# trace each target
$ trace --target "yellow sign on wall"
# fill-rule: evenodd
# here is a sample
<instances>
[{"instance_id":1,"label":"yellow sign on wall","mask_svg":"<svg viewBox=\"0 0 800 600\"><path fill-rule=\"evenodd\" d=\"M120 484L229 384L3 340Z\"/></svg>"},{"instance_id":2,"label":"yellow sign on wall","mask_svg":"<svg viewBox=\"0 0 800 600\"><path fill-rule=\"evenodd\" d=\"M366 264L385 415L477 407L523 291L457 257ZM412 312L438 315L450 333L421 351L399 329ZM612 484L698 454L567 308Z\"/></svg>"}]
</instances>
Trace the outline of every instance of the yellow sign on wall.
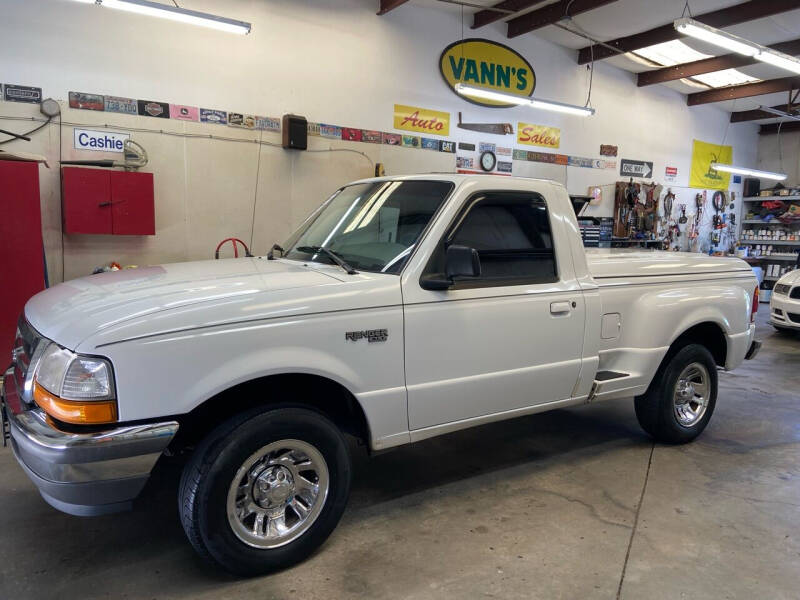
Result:
<instances>
[{"instance_id":1,"label":"yellow sign on wall","mask_svg":"<svg viewBox=\"0 0 800 600\"><path fill-rule=\"evenodd\" d=\"M518 122L517 135L517 142L523 144L548 147L553 148L559 148L560 144L560 129L558 128Z\"/></svg>"},{"instance_id":2,"label":"yellow sign on wall","mask_svg":"<svg viewBox=\"0 0 800 600\"><path fill-rule=\"evenodd\" d=\"M521 55L512 49L499 43L481 39L468 39L450 44L440 55L440 72L450 88L455 93L454 87L457 82L521 96L530 96L535 88L536 78L531 64ZM459 96L473 103L490 107L507 107L515 105L506 102L463 96Z\"/></svg>"},{"instance_id":3,"label":"yellow sign on wall","mask_svg":"<svg viewBox=\"0 0 800 600\"><path fill-rule=\"evenodd\" d=\"M732 164L732 146L725 146L694 140L693 145L692 159L689 185L694 188L724 190L728 190L730 181L730 173L714 171L711 167L711 163Z\"/></svg>"},{"instance_id":4,"label":"yellow sign on wall","mask_svg":"<svg viewBox=\"0 0 800 600\"><path fill-rule=\"evenodd\" d=\"M393 125L395 129L411 131L420 133L445 136L449 135L449 125L450 113L411 106L394 104L394 118Z\"/></svg>"}]
</instances>

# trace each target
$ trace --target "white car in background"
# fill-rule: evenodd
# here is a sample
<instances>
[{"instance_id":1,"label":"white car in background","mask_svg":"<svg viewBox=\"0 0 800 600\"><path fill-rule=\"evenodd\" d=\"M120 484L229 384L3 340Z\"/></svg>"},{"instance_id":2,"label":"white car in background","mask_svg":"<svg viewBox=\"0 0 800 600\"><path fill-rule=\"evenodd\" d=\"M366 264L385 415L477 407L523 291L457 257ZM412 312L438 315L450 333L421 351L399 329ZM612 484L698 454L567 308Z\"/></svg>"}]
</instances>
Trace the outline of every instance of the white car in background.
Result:
<instances>
[{"instance_id":1,"label":"white car in background","mask_svg":"<svg viewBox=\"0 0 800 600\"><path fill-rule=\"evenodd\" d=\"M770 323L779 331L800 331L800 269L796 269L782 276L774 287L770 302Z\"/></svg>"}]
</instances>

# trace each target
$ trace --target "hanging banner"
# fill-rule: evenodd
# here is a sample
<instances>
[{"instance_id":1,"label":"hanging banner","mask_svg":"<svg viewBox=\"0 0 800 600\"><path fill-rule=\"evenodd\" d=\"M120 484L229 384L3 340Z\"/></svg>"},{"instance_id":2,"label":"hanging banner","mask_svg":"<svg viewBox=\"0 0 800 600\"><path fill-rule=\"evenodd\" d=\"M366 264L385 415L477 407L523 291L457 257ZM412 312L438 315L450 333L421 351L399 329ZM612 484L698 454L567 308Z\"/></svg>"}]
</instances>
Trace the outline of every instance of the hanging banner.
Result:
<instances>
[{"instance_id":1,"label":"hanging banner","mask_svg":"<svg viewBox=\"0 0 800 600\"><path fill-rule=\"evenodd\" d=\"M730 183L730 174L716 171L711 168L711 163L732 164L732 146L723 146L693 139L693 147L689 186L693 188L720 190L727 190Z\"/></svg>"},{"instance_id":2,"label":"hanging banner","mask_svg":"<svg viewBox=\"0 0 800 600\"><path fill-rule=\"evenodd\" d=\"M479 105L496 108L515 106L507 102L462 96L455 91L454 87L457 82L521 96L532 96L535 87L536 79L533 67L524 57L514 50L504 45L484 39L466 39L449 45L442 52L439 63L440 71L449 89L465 100Z\"/></svg>"},{"instance_id":3,"label":"hanging banner","mask_svg":"<svg viewBox=\"0 0 800 600\"><path fill-rule=\"evenodd\" d=\"M519 122L517 130L518 131L517 140L518 144L523 144L555 148L560 148L560 129L558 128L531 124Z\"/></svg>"},{"instance_id":4,"label":"hanging banner","mask_svg":"<svg viewBox=\"0 0 800 600\"><path fill-rule=\"evenodd\" d=\"M421 133L446 136L449 135L449 125L450 113L411 106L394 104L394 112L393 127L397 129Z\"/></svg>"}]
</instances>

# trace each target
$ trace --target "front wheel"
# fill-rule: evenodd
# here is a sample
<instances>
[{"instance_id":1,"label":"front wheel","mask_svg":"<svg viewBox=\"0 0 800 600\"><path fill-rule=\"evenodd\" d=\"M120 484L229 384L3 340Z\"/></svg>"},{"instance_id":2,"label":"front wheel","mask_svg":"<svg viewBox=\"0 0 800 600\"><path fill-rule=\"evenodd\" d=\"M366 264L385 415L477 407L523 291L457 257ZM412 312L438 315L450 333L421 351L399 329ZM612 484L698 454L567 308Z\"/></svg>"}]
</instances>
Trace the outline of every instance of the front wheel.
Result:
<instances>
[{"instance_id":1,"label":"front wheel","mask_svg":"<svg viewBox=\"0 0 800 600\"><path fill-rule=\"evenodd\" d=\"M263 574L299 562L325 541L337 524L344 510L349 491L351 474L350 459L344 438L336 426L324 416L304 408L280 408L254 411L235 417L215 430L197 449L184 470L179 491L179 505L182 524L191 543L201 556L234 573L245 575Z\"/></svg>"},{"instance_id":2,"label":"front wheel","mask_svg":"<svg viewBox=\"0 0 800 600\"><path fill-rule=\"evenodd\" d=\"M675 444L686 443L697 437L706 427L714 411L716 400L718 383L716 365L712 356L706 348L697 344L689 344L677 351L661 365L647 392L635 399L635 408L637 417L642 428L658 441Z\"/></svg>"}]
</instances>

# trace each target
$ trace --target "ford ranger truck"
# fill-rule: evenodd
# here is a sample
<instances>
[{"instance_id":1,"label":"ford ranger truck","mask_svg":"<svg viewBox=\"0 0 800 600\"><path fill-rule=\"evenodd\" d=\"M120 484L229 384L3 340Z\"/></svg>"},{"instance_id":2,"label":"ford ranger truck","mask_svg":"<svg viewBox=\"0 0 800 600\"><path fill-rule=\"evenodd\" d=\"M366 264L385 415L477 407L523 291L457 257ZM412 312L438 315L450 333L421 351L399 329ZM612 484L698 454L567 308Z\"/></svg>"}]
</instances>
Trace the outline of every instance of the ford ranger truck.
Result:
<instances>
[{"instance_id":1,"label":"ford ranger truck","mask_svg":"<svg viewBox=\"0 0 800 600\"><path fill-rule=\"evenodd\" d=\"M186 456L176 504L188 539L201 556L237 574L264 573L302 560L329 536L344 511L352 478L346 434L360 440L375 452L494 421L614 398L633 398L638 422L656 441L673 444L691 441L705 429L716 406L718 369L731 370L758 351L753 318L758 305L756 277L743 260L683 253L584 249L570 198L562 185L546 180L469 175L420 175L361 180L340 188L283 243L266 256L161 265L90 276L59 284L30 298L20 319L11 368L4 374L3 410L11 445L20 464L49 504L72 515L97 515L129 508L162 455Z\"/></svg>"}]
</instances>

